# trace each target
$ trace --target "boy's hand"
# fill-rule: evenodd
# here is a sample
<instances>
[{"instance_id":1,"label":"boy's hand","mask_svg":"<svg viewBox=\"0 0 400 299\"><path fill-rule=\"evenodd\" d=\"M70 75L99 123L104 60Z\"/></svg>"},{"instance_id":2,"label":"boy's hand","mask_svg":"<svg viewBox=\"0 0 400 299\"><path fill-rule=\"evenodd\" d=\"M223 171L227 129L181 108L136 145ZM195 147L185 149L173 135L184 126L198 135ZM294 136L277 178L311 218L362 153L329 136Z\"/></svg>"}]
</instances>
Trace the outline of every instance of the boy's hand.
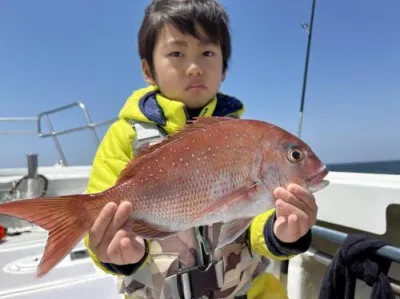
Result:
<instances>
[{"instance_id":1,"label":"boy's hand","mask_svg":"<svg viewBox=\"0 0 400 299\"><path fill-rule=\"evenodd\" d=\"M276 220L274 226L274 234L279 240L285 243L290 243L295 242L307 233L310 228L316 223L317 213L318 209L313 194L299 185L292 184L286 189L279 187L274 190L273 194L276 199Z\"/></svg>"},{"instance_id":2,"label":"boy's hand","mask_svg":"<svg viewBox=\"0 0 400 299\"><path fill-rule=\"evenodd\" d=\"M132 236L132 228L127 221L129 216L132 211L132 205L128 202L123 202L117 207L116 203L111 202L104 207L95 221L89 233L89 247L96 255L99 260L104 263L110 263L118 265L123 265L136 263L141 260L145 253L144 239L138 237L134 238Z\"/></svg>"}]
</instances>

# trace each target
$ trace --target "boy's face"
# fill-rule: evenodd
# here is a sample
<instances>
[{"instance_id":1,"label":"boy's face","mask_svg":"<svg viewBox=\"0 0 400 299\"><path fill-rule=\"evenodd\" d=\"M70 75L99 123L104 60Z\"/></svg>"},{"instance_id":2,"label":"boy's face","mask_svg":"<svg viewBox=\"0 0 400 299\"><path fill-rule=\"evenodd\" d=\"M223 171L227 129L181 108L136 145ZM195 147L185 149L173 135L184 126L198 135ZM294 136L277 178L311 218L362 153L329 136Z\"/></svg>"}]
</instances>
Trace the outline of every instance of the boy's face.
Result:
<instances>
[{"instance_id":1,"label":"boy's face","mask_svg":"<svg viewBox=\"0 0 400 299\"><path fill-rule=\"evenodd\" d=\"M223 69L223 58L220 46L207 41L207 38L201 41L190 35L184 35L172 25L164 25L163 29L159 34L153 53L154 73L152 77L147 61L143 61L143 69L146 81L150 84L155 84L159 87L162 94L168 98L182 102L189 108L198 108L203 106L216 95L220 87L221 82L224 78ZM200 26L196 25L198 32L206 37L203 30Z\"/></svg>"}]
</instances>

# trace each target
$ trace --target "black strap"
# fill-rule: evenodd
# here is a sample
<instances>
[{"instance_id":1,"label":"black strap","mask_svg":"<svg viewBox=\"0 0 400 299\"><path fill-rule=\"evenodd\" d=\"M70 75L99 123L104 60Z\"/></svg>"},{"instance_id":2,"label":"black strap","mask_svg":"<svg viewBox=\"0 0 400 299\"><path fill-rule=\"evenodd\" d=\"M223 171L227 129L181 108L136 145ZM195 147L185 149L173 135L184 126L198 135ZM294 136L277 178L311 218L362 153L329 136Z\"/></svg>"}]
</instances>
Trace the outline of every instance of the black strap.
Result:
<instances>
[{"instance_id":1,"label":"black strap","mask_svg":"<svg viewBox=\"0 0 400 299\"><path fill-rule=\"evenodd\" d=\"M180 298L184 298L184 293L183 286L185 277L187 277L189 282L190 290L192 299L196 299L208 294L211 292L219 290L218 281L216 272L215 263L211 263L205 268L193 268L186 270L182 271L177 275L178 281L178 287Z\"/></svg>"}]
</instances>

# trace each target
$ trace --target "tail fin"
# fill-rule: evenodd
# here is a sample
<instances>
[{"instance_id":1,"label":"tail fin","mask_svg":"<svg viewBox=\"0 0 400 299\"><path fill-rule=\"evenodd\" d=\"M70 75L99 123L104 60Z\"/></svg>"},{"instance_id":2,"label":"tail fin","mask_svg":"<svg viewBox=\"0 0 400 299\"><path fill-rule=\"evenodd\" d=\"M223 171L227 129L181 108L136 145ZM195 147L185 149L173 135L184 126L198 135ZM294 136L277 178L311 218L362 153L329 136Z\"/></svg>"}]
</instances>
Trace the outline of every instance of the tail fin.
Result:
<instances>
[{"instance_id":1,"label":"tail fin","mask_svg":"<svg viewBox=\"0 0 400 299\"><path fill-rule=\"evenodd\" d=\"M90 210L89 202L98 195L73 195L50 198L41 198L22 200L0 204L0 214L11 216L26 220L43 228L49 232L45 250L36 273L37 277L43 276L58 264L84 236L90 229L94 221L93 215L97 214L96 211ZM93 205L94 209L100 205Z\"/></svg>"}]
</instances>

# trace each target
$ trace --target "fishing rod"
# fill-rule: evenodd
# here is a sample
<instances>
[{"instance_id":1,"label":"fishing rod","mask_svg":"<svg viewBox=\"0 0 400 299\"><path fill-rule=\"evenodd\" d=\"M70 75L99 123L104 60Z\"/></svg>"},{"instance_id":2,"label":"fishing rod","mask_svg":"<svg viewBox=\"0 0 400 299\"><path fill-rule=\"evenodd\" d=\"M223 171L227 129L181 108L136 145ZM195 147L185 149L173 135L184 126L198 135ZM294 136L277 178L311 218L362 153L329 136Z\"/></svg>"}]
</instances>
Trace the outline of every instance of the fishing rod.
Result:
<instances>
[{"instance_id":1,"label":"fishing rod","mask_svg":"<svg viewBox=\"0 0 400 299\"><path fill-rule=\"evenodd\" d=\"M308 34L308 38L306 55L304 72L303 79L302 93L301 98L300 113L298 125L298 137L301 138L303 119L305 95L305 94L307 83L308 70L310 51L312 38L312 34L314 19L316 0L313 0L312 5L311 15L309 24L306 23L302 23L302 28L306 30Z\"/></svg>"},{"instance_id":2,"label":"fishing rod","mask_svg":"<svg viewBox=\"0 0 400 299\"><path fill-rule=\"evenodd\" d=\"M298 125L298 137L301 138L302 125L303 121L303 113L304 109L305 93L307 84L307 80L309 60L312 37L312 34L314 19L316 0L313 0L311 13L310 20L309 24L303 22L301 25L303 29L307 30L308 36L307 49L306 53L305 66L303 78L303 82L301 100L300 111L300 115ZM289 264L289 260L281 261L281 282L283 279L283 284L287 287L287 277Z\"/></svg>"}]
</instances>

